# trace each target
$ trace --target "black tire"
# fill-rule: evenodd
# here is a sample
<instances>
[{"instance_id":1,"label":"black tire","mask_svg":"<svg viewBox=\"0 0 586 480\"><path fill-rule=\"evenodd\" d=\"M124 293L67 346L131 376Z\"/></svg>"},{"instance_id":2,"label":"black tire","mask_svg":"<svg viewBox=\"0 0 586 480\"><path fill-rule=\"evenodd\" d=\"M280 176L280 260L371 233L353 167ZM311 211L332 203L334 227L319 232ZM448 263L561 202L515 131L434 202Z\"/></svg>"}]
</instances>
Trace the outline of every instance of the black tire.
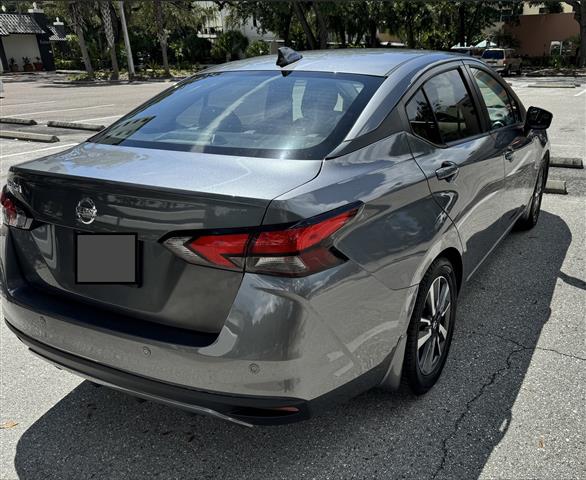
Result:
<instances>
[{"instance_id":1,"label":"black tire","mask_svg":"<svg viewBox=\"0 0 586 480\"><path fill-rule=\"evenodd\" d=\"M420 283L418 294L407 333L407 338L403 368L403 383L407 384L414 393L418 395L426 393L437 381L441 374L448 355L455 325L458 293L456 276L452 265L446 258L438 258L430 267ZM435 317L430 310L429 293L434 282L439 282L440 290L444 280L449 287L449 312L445 310L444 321ZM427 326L427 317L431 316L428 328ZM432 362L426 365L430 354ZM440 343L443 336L444 340L440 349ZM442 325L447 332L442 333ZM428 340L419 345L427 337ZM441 313L439 307L436 311ZM439 349L439 355L435 356Z\"/></svg>"},{"instance_id":2,"label":"black tire","mask_svg":"<svg viewBox=\"0 0 586 480\"><path fill-rule=\"evenodd\" d=\"M543 194L547 180L548 172L548 168L547 163L544 163L539 172L534 189L530 204L529 204L527 209L519 219L515 225L515 229L520 230L529 230L536 226L538 221Z\"/></svg>"}]
</instances>

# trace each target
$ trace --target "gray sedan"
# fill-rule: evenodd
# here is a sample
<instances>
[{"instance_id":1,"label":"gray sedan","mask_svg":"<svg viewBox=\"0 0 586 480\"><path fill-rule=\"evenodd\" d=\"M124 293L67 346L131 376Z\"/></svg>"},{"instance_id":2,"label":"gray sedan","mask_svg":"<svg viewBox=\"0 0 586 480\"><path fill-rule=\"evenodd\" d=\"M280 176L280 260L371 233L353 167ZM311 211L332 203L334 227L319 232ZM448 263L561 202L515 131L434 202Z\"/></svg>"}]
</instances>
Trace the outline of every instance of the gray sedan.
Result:
<instances>
[{"instance_id":1,"label":"gray sedan","mask_svg":"<svg viewBox=\"0 0 586 480\"><path fill-rule=\"evenodd\" d=\"M142 397L242 424L284 423L305 419L330 404L377 386L393 391L403 383L421 395L440 378L455 330L458 292L511 228L530 229L536 224L548 171L550 113L535 107L526 110L507 84L479 59L446 53L360 49L299 53L283 47L277 58L269 56L224 64L199 73L150 100L86 142L67 151L11 167L2 195L1 273L4 314L8 326L36 355L95 382Z\"/></svg>"}]
</instances>

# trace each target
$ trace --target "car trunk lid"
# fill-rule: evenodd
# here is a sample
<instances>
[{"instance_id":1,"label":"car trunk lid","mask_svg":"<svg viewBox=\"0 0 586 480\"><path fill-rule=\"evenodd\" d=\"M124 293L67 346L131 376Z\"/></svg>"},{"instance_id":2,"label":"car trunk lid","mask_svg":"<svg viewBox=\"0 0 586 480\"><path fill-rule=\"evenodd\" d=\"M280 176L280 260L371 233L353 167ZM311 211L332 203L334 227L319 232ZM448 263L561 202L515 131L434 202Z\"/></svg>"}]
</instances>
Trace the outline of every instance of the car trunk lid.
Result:
<instances>
[{"instance_id":1,"label":"car trunk lid","mask_svg":"<svg viewBox=\"0 0 586 480\"><path fill-rule=\"evenodd\" d=\"M17 196L34 218L37 226L31 231L12 229L20 265L28 282L38 287L138 318L199 331L218 332L223 324L241 281L242 273L189 264L175 256L160 243L160 239L173 232L194 232L261 225L267 206L273 198L314 178L320 170L321 161L268 159L121 147L85 143L66 152L12 167L10 180L21 192ZM140 280L136 285L86 285L75 282L75 240L77 233L132 233L137 235L139 248ZM76 208L84 199L90 199L98 212L90 224L83 224L76 214Z\"/></svg>"}]
</instances>

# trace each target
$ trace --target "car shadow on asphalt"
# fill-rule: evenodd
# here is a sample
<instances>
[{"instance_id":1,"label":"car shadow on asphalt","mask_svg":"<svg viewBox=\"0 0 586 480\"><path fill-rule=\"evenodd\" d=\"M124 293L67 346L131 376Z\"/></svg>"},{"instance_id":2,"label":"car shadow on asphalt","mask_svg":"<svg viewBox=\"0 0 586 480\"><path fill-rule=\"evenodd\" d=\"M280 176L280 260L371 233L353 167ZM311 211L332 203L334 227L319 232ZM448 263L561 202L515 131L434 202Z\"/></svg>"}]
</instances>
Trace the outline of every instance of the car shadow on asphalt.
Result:
<instances>
[{"instance_id":1,"label":"car shadow on asphalt","mask_svg":"<svg viewBox=\"0 0 586 480\"><path fill-rule=\"evenodd\" d=\"M539 223L533 231L510 234L461 293L453 345L442 378L427 395L416 397L405 391L393 394L372 390L309 421L291 425L250 429L147 402L86 382L77 387L31 426L18 441L15 464L20 479L75 478L301 478L478 478L492 451L506 433L512 417L511 411L524 379L543 326L550 318L550 304L561 267L572 239L569 228L560 217L543 211Z\"/></svg>"}]
</instances>

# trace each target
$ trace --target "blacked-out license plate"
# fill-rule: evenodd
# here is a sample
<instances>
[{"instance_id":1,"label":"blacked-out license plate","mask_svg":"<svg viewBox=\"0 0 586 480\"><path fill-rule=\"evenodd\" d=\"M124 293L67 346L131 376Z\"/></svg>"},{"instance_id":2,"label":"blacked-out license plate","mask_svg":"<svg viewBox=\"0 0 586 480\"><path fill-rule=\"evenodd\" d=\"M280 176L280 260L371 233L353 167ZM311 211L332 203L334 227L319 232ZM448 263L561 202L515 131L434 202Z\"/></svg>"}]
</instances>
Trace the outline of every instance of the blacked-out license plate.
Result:
<instances>
[{"instance_id":1,"label":"blacked-out license plate","mask_svg":"<svg viewBox=\"0 0 586 480\"><path fill-rule=\"evenodd\" d=\"M138 243L136 234L96 234L76 233L75 275L76 283L87 284L136 284L138 279Z\"/></svg>"}]
</instances>

